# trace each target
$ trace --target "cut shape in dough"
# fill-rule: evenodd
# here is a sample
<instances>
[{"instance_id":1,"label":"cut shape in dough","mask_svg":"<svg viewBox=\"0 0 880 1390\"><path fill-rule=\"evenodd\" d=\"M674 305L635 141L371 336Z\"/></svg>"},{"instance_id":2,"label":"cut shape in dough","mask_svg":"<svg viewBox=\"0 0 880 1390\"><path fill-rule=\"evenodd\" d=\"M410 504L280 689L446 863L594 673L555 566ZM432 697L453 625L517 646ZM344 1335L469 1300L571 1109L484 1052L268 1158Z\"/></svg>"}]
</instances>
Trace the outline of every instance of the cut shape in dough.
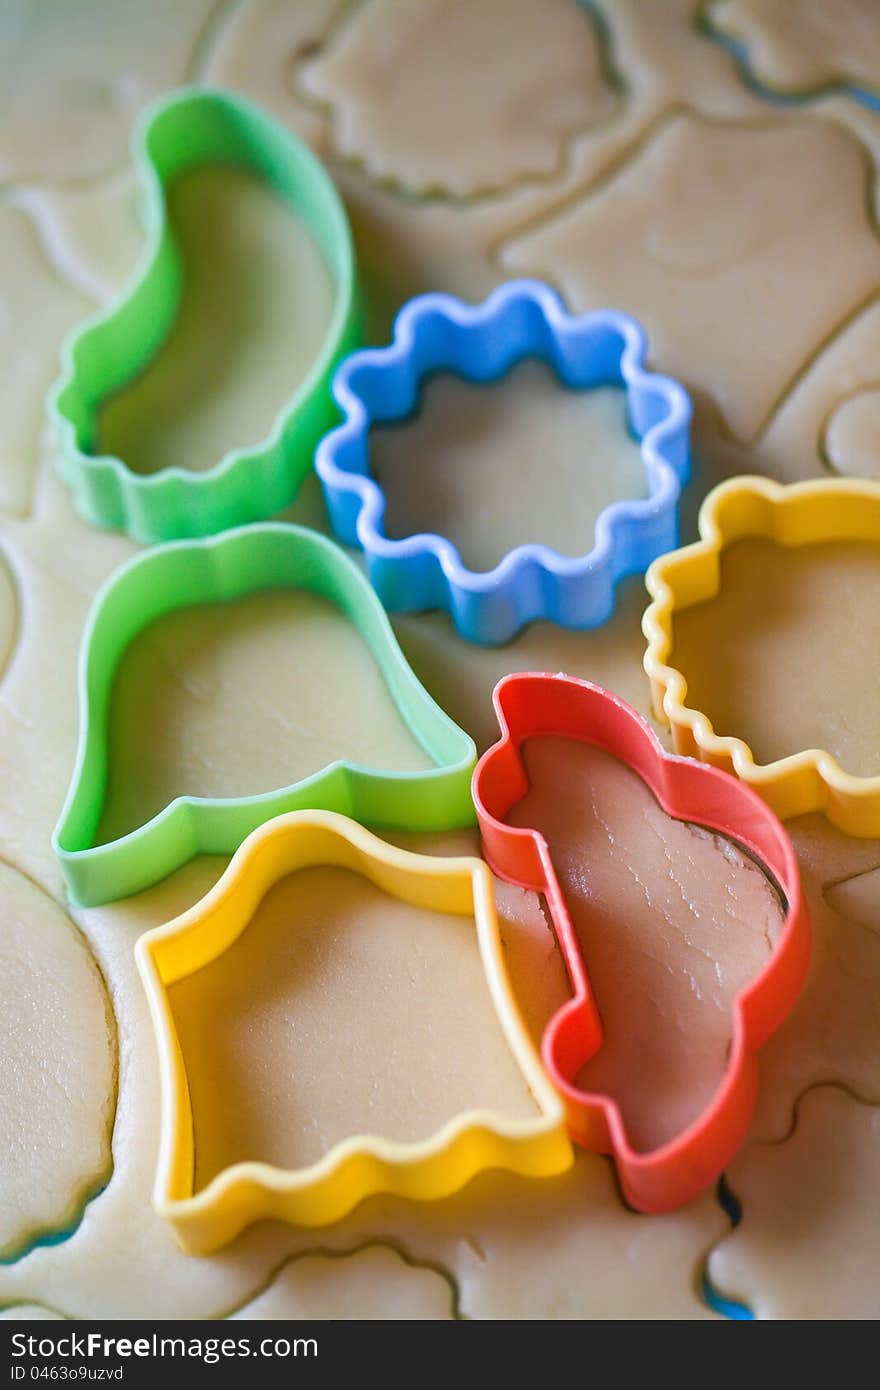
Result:
<instances>
[{"instance_id":1,"label":"cut shape in dough","mask_svg":"<svg viewBox=\"0 0 880 1390\"><path fill-rule=\"evenodd\" d=\"M449 1280L434 1270L406 1261L397 1251L382 1245L370 1245L348 1254L306 1253L286 1263L264 1291L231 1316L233 1320L343 1319L348 1320L445 1320L454 1316L454 1297Z\"/></svg>"},{"instance_id":2,"label":"cut shape in dough","mask_svg":"<svg viewBox=\"0 0 880 1390\"><path fill-rule=\"evenodd\" d=\"M289 1171L315 1163L341 1141L357 1135L375 1135L402 1143L429 1140L461 1113L483 1108L516 1119L533 1119L539 1112L505 1039L491 1003L472 919L430 911L386 895L358 873L329 866L304 869L283 879L269 891L245 931L214 962L167 987L187 1074L195 1131L195 1192L235 1163L258 1160Z\"/></svg>"},{"instance_id":3,"label":"cut shape in dough","mask_svg":"<svg viewBox=\"0 0 880 1390\"><path fill-rule=\"evenodd\" d=\"M513 826L537 830L544 836L574 927L603 1026L604 1043L576 1077L579 1090L607 1095L619 1103L632 1147L647 1152L675 1138L706 1109L724 1076L733 1027L733 1000L763 970L782 929L784 908L765 871L729 840L668 816L636 773L605 751L567 738L531 737L521 746L529 787L508 818Z\"/></svg>"},{"instance_id":4,"label":"cut shape in dough","mask_svg":"<svg viewBox=\"0 0 880 1390\"><path fill-rule=\"evenodd\" d=\"M711 1192L673 1213L655 1216L632 1213L620 1201L609 1160L578 1150L568 1173L536 1183L499 1173L484 1174L450 1202L364 1210L363 1217L373 1228L394 1231L394 1242L414 1258L446 1268L457 1285L461 1316L475 1319L713 1319L716 1315L700 1295L700 1271L707 1249L727 1230L729 1221Z\"/></svg>"},{"instance_id":5,"label":"cut shape in dough","mask_svg":"<svg viewBox=\"0 0 880 1390\"><path fill-rule=\"evenodd\" d=\"M430 768L432 762L402 721L379 668L361 636L338 607L305 589L261 592L229 603L201 605L165 615L139 634L124 655L114 683L109 726L109 785L97 844L111 841L141 825L179 795L214 797L253 795L297 782L341 758L370 767L404 770Z\"/></svg>"},{"instance_id":6,"label":"cut shape in dough","mask_svg":"<svg viewBox=\"0 0 880 1390\"><path fill-rule=\"evenodd\" d=\"M880 1315L876 1270L880 1253L880 1186L876 1180L880 1158L880 1108L863 1105L836 1087L822 1086L811 1090L799 1101L795 1132L781 1144L752 1144L737 1157L728 1174L728 1182L742 1208L742 1222L710 1255L709 1278L722 1295L746 1304L761 1319L873 1319Z\"/></svg>"},{"instance_id":7,"label":"cut shape in dough","mask_svg":"<svg viewBox=\"0 0 880 1390\"><path fill-rule=\"evenodd\" d=\"M704 13L709 28L743 45L750 76L774 93L812 96L833 87L854 87L876 92L880 89L880 13L875 0L835 0L832 6L825 0L721 0L709 4Z\"/></svg>"},{"instance_id":8,"label":"cut shape in dough","mask_svg":"<svg viewBox=\"0 0 880 1390\"><path fill-rule=\"evenodd\" d=\"M462 199L497 191L512 184L561 174L566 145L573 134L610 118L619 99L608 73L602 37L586 6L563 0L483 0L412 0L404 7L391 0L366 0L347 11L325 49L298 71L302 90L331 109L334 144L339 155L358 162L372 178L420 195L440 194Z\"/></svg>"},{"instance_id":9,"label":"cut shape in dough","mask_svg":"<svg viewBox=\"0 0 880 1390\"><path fill-rule=\"evenodd\" d=\"M168 191L169 220L177 238L184 267L182 300L170 334L144 372L102 407L94 451L118 457L136 473L151 474L172 466L203 473L232 450L250 445L269 435L276 418L311 370L325 340L333 313L335 290L325 260L303 222L258 176L240 169L204 165L177 176Z\"/></svg>"},{"instance_id":10,"label":"cut shape in dough","mask_svg":"<svg viewBox=\"0 0 880 1390\"><path fill-rule=\"evenodd\" d=\"M491 384L466 382L450 374L435 375L425 383L417 414L396 424L373 427L369 439L371 472L387 496L382 529L392 539L433 532L453 541L466 568L477 571L492 570L514 547L537 542L571 558L587 554L593 548L595 521L603 508L619 500L643 498L647 492L640 447L628 430L624 392L609 387L588 391L566 390L546 364L532 360L518 363L506 376Z\"/></svg>"},{"instance_id":11,"label":"cut shape in dough","mask_svg":"<svg viewBox=\"0 0 880 1390\"><path fill-rule=\"evenodd\" d=\"M31 881L6 864L0 863L0 1053L5 1061L0 1076L0 1186L0 1259L11 1260L33 1245L62 1235L77 1221L85 1204L105 1185L112 1167L110 1144L116 1099L116 1029L105 983L86 942L61 908Z\"/></svg>"},{"instance_id":12,"label":"cut shape in dough","mask_svg":"<svg viewBox=\"0 0 880 1390\"><path fill-rule=\"evenodd\" d=\"M847 476L880 479L880 387L862 390L842 401L834 410L825 427L822 443L824 457L834 472Z\"/></svg>"},{"instance_id":13,"label":"cut shape in dough","mask_svg":"<svg viewBox=\"0 0 880 1390\"><path fill-rule=\"evenodd\" d=\"M333 25L345 12L352 0L244 0L237 0L229 11L206 63L205 82L250 97L318 149L324 146L325 112L316 109L301 89L297 79L298 65L309 60L326 40Z\"/></svg>"},{"instance_id":14,"label":"cut shape in dough","mask_svg":"<svg viewBox=\"0 0 880 1390\"><path fill-rule=\"evenodd\" d=\"M714 403L730 435L741 443L753 442L808 359L857 309L880 283L880 243L868 212L871 173L864 149L850 133L829 123L797 118L767 120L749 125L726 125L679 113L652 130L641 147L592 190L500 250L504 269L548 278L559 286L573 310L587 310L610 304L634 314L648 331L653 361Z\"/></svg>"}]
</instances>

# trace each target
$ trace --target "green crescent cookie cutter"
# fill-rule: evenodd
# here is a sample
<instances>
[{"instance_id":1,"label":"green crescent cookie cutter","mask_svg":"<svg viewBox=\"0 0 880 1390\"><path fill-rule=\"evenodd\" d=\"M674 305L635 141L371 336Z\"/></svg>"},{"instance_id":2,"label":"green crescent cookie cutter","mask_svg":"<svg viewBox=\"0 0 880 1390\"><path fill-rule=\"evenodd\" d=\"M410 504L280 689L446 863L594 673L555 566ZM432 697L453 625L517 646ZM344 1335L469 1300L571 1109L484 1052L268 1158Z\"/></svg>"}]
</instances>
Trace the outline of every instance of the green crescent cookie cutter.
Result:
<instances>
[{"instance_id":1,"label":"green crescent cookie cutter","mask_svg":"<svg viewBox=\"0 0 880 1390\"><path fill-rule=\"evenodd\" d=\"M302 527L270 522L239 528L212 539L173 542L142 553L113 574L96 597L83 632L79 670L80 732L75 771L52 841L73 902L85 907L116 900L156 883L199 853L229 854L256 828L279 813L304 809L336 811L368 825L414 831L442 831L475 823L469 782L477 754L473 740L440 709L409 667L377 596L355 563L329 539ZM115 676L125 651L137 635L162 615L192 605L230 601L262 590L305 588L331 601L349 618L377 662L401 718L436 766L421 771L382 771L339 760L298 783L266 793L235 798L178 797L145 824L117 840L95 845L106 795L108 775L108 718Z\"/></svg>"},{"instance_id":2,"label":"green crescent cookie cutter","mask_svg":"<svg viewBox=\"0 0 880 1390\"><path fill-rule=\"evenodd\" d=\"M124 529L137 540L151 542L209 534L272 515L291 502L311 465L315 444L337 418L328 385L337 361L361 342L354 250L346 212L331 178L309 148L259 108L229 93L190 87L150 106L139 121L134 140L134 159L145 193L146 249L132 280L115 305L77 328L63 346L63 373L51 390L47 407L58 436L58 470L72 491L76 508L86 520L101 527ZM167 215L165 188L179 173L194 166L218 163L246 168L259 176L303 219L325 259L336 289L334 312L323 343L309 373L277 417L269 436L253 447L231 450L208 471L196 473L172 466L150 475L135 473L121 458L93 454L100 406L144 370L166 340L180 307L184 272L182 258Z\"/></svg>"}]
</instances>

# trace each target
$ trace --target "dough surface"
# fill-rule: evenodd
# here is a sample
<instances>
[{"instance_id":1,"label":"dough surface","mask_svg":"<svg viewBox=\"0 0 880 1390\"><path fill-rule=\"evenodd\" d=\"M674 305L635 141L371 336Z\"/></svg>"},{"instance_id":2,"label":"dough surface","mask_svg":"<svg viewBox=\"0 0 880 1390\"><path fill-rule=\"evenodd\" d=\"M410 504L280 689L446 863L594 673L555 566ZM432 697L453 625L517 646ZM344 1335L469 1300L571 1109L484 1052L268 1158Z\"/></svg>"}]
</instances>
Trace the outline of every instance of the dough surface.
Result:
<instances>
[{"instance_id":1,"label":"dough surface","mask_svg":"<svg viewBox=\"0 0 880 1390\"><path fill-rule=\"evenodd\" d=\"M698 24L693 0L597 0L596 6L518 4L506 63L498 41L477 55L483 86L461 88L465 66L451 41L416 52L403 85L376 85L377 53L389 35L385 0L162 0L79 0L44 0L39 9L9 0L0 12L0 634L0 852L74 944L50 837L73 769L77 735L76 663L81 633L94 592L137 549L126 537L85 527L57 478L41 412L66 332L120 291L143 246L128 144L135 114L151 96L189 79L240 91L271 111L324 157L346 200L357 245L368 342L387 342L395 312L411 294L441 289L477 302L512 272L545 274L575 309L615 303L645 319L653 365L694 388L694 476L682 499L681 538L693 538L698 505L714 481L755 470L782 480L877 471L870 396L880 382L880 260L876 227L880 116L855 100L804 85L783 108L746 83L741 65ZM82 1107L70 1135L87 1179L110 1178L98 1197L61 1216L71 1185L45 1186L60 1202L43 1220L76 1224L71 1235L0 1265L0 1317L38 1305L47 1317L228 1317L251 1309L381 1312L382 1298L441 1317L454 1310L465 1317L717 1317L700 1290L708 1250L724 1240L712 1283L766 1316L859 1312L870 1284L828 1279L876 1245L874 1110L847 1099L844 1118L808 1089L830 1079L866 1102L880 1103L877 997L880 971L872 875L880 868L879 842L848 840L815 816L792 824L817 941L811 975L795 1014L763 1052L754 1140L782 1140L806 1091L790 1147L750 1146L737 1163L761 1168L753 1189L730 1173L746 1214L735 1236L713 1194L665 1217L636 1216L622 1205L608 1161L581 1153L569 1175L546 1184L489 1176L453 1201L427 1206L375 1201L319 1236L265 1223L210 1260L188 1259L150 1207L160 1111L154 1041L132 953L138 935L192 905L218 878L225 861L201 858L138 898L71 915L88 948L80 1002L103 976L119 1042L111 1163L103 1111ZM120 749L147 748L122 819L181 789L178 771L231 791L295 765L305 747L282 720L303 692L302 623L281 610L228 635L184 623L175 654L194 687L189 695L157 658L141 665L157 707L121 715ZM166 446L186 468L203 467L225 448L263 433L309 347L296 315L322 291L295 224L243 199L241 235L277 255L253 306L258 319L217 402L141 381L119 401L121 442L147 470ZM562 670L605 684L647 714L641 580L624 582L610 624L586 635L535 625L502 650L462 642L443 613L394 620L408 659L433 695L485 748L498 737L490 691L509 670ZM498 887L507 960L534 1038L566 994L561 962L536 896ZM877 70L848 5L818 57L854 80L853 56ZM212 322L242 322L251 263L211 297ZM428 94L453 90L454 138L421 139ZM826 670L813 660L797 673L798 710L814 711L826 696ZM858 635L859 672L844 692L856 707L874 700L871 642ZM491 555L510 545L501 509L481 506L478 542ZM57 1094L31 1091L29 1128L57 1137ZM811 0L790 0L783 74L807 31ZM209 379L220 380L230 347L192 323ZM320 489L310 480L286 517L325 529ZM476 836L418 837L426 852L475 852ZM525 77L550 75L537 104L505 105ZM825 1215L813 1180L840 1130ZM420 9L442 37L459 8L434 0ZM581 521L546 490L547 520L578 533ZM196 269L222 253L192 220ZM380 689L363 730L388 748ZM264 671L246 688L235 672L237 643ZM768 707L764 687L742 704L744 718ZM42 940L33 911L21 960ZM466 25L479 26L495 4L467 8ZM776 81L756 64L756 42L744 36L759 84ZM164 701L175 711L176 737L161 728ZM728 1279L725 1251L745 1250ZM97 1007L76 1045L88 1048ZM801 1201L800 1227L781 1223ZM320 709L336 697L321 684Z\"/></svg>"},{"instance_id":2,"label":"dough surface","mask_svg":"<svg viewBox=\"0 0 880 1390\"><path fill-rule=\"evenodd\" d=\"M0 12L0 175L1 179L81 181L105 176L126 161L132 124L140 108L166 88L188 81L196 49L214 5L214 0L161 0L148 10L137 0L83 0L74 12L66 0L47 0L36 8L26 0L7 0Z\"/></svg>"},{"instance_id":3,"label":"dough surface","mask_svg":"<svg viewBox=\"0 0 880 1390\"><path fill-rule=\"evenodd\" d=\"M759 125L734 127L677 114L654 131L641 149L590 196L504 248L503 261L510 271L552 278L577 310L613 304L638 316L648 329L654 354L664 367L713 402L734 440L748 444L760 431L812 347L832 334L880 285L880 241L866 212L866 164L856 139L819 121L767 119Z\"/></svg>"}]
</instances>

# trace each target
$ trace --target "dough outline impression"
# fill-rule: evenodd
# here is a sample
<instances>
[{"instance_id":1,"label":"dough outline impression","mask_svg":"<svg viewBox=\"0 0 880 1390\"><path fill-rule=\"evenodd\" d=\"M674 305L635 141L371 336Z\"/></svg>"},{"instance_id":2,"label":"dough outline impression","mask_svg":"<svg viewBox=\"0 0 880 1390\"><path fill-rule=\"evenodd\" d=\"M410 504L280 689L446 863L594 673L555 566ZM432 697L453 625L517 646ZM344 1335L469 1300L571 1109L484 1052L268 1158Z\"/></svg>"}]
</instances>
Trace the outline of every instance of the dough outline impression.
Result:
<instances>
[{"instance_id":1,"label":"dough outline impression","mask_svg":"<svg viewBox=\"0 0 880 1390\"><path fill-rule=\"evenodd\" d=\"M133 142L134 163L144 195L146 246L131 278L112 305L76 328L62 346L62 374L51 389L46 408L57 435L57 470L71 490L78 512L93 525L124 530L142 543L205 535L278 513L293 500L310 466L313 448L335 418L328 382L338 360L361 341L354 249L346 212L331 177L308 147L263 110L240 97L207 88L184 88L148 107L138 121ZM309 373L278 414L267 437L251 446L230 450L210 469L197 473L173 466L148 475L132 471L121 458L89 453L101 403L132 380L156 355L169 335L178 312L183 271L166 207L165 185L185 169L219 162L232 163L258 174L302 218L327 265L335 286L334 310L323 343Z\"/></svg>"},{"instance_id":2,"label":"dough outline impression","mask_svg":"<svg viewBox=\"0 0 880 1390\"><path fill-rule=\"evenodd\" d=\"M691 401L681 384L645 368L648 341L641 326L630 316L612 309L572 316L552 287L535 280L512 280L475 307L446 294L432 293L411 299L398 313L390 346L359 350L346 358L335 373L332 390L344 420L320 441L315 458L334 532L345 543L363 549L370 579L389 612L416 612L439 607L449 612L461 636L490 646L508 641L527 623L541 618L575 630L597 627L612 615L615 585L625 576L643 572L654 558L677 544L677 511L681 488L689 479ZM593 549L585 556L570 558L540 544L517 546L489 571L469 571L450 539L427 533L392 540L383 533L385 496L369 470L369 432L372 424L406 419L417 406L421 382L428 373L444 370L476 383L492 382L527 357L537 357L552 367L562 386L582 390L607 385L623 386L631 426L640 446L648 487L648 498L611 503L596 518Z\"/></svg>"},{"instance_id":3,"label":"dough outline impression","mask_svg":"<svg viewBox=\"0 0 880 1390\"><path fill-rule=\"evenodd\" d=\"M760 48L760 34L757 43L750 44L747 32L737 29L728 22L728 27L724 27L724 14L719 24L719 11L725 10L724 0L703 0L696 14L697 30L730 54L738 67L744 85L766 102L784 108L803 108L811 102L830 96L842 96L860 103L871 111L880 111L880 94L867 86L847 79L842 73L829 70L826 76L794 84L775 83L758 75L761 63L753 59L752 54L755 48ZM797 21L795 21L793 38L797 37Z\"/></svg>"},{"instance_id":4,"label":"dough outline impression","mask_svg":"<svg viewBox=\"0 0 880 1390\"><path fill-rule=\"evenodd\" d=\"M757 1093L758 1051L785 1020L799 996L811 959L811 926L794 850L785 829L752 789L718 769L666 752L645 720L618 697L594 684L561 674L516 673L499 681L493 698L502 738L481 757L473 777L473 793L486 859L496 875L516 885L545 895L572 989L572 997L549 1020L542 1039L543 1062L564 1101L570 1136L584 1148L613 1155L625 1198L639 1211L663 1212L684 1204L716 1180L747 1134ZM618 1104L605 1094L584 1092L575 1082L578 1071L602 1045L601 1001L596 1001L547 841L537 830L510 827L504 819L529 785L519 747L531 736L557 735L584 741L613 754L639 775L666 813L735 839L773 873L787 905L782 932L765 968L734 998L732 1039L725 1075L707 1107L695 1121L672 1140L650 1151L636 1151L630 1143Z\"/></svg>"},{"instance_id":5,"label":"dough outline impression","mask_svg":"<svg viewBox=\"0 0 880 1390\"><path fill-rule=\"evenodd\" d=\"M218 882L199 903L165 925L143 934L135 945L137 962L148 1000L159 1054L161 1101L160 1147L153 1202L157 1214L172 1223L183 1250L204 1255L225 1245L254 1220L275 1218L310 1227L332 1224L369 1196L384 1192L416 1200L434 1200L454 1193L484 1168L501 1168L536 1178L563 1173L574 1161L561 1103L542 1066L519 1011L505 967L490 870L480 859L421 856L387 844L351 820L335 813L302 811L280 816L259 828L241 846ZM194 1127L186 1073L166 986L210 963L247 929L262 898L276 882L298 869L330 863L360 873L390 895L439 912L474 915L482 964L497 1019L539 1111L534 1119L513 1119L485 1109L462 1112L425 1141L401 1142L374 1136L354 1136L335 1144L317 1163L291 1171L258 1161L239 1162L221 1171L198 1194L194 1193Z\"/></svg>"},{"instance_id":6,"label":"dough outline impression","mask_svg":"<svg viewBox=\"0 0 880 1390\"><path fill-rule=\"evenodd\" d=\"M782 820L818 810L847 835L872 838L880 835L880 776L862 776L846 772L832 754L822 749L805 749L765 764L756 763L751 748L740 737L716 734L707 714L686 706L687 682L684 673L667 663L672 649L674 612L717 596L721 586L720 563L725 546L745 538L765 539L783 547L850 540L880 544L880 482L839 479L816 480L784 486L759 476L743 476L721 483L707 495L699 511L699 541L660 557L649 569L645 580L652 599L641 622L647 645L643 665L650 680L655 716L670 727L675 750L731 772L758 792Z\"/></svg>"},{"instance_id":7,"label":"dough outline impression","mask_svg":"<svg viewBox=\"0 0 880 1390\"><path fill-rule=\"evenodd\" d=\"M280 813L306 808L344 813L371 824L409 831L440 831L474 824L469 778L476 759L475 743L433 700L407 663L380 602L357 566L332 540L300 526L270 522L239 528L212 539L172 542L137 555L108 579L93 602L81 641L78 676L80 728L76 762L67 797L51 840L73 902L85 907L117 900L156 883L199 853L232 853L257 826ZM375 659L399 714L436 766L424 771L381 771L340 759L291 786L237 798L177 797L144 824L116 840L94 846L106 792L108 763L107 723L115 673L129 644L158 617L195 604L220 603L267 590L292 587L310 590L333 602L353 624Z\"/></svg>"}]
</instances>

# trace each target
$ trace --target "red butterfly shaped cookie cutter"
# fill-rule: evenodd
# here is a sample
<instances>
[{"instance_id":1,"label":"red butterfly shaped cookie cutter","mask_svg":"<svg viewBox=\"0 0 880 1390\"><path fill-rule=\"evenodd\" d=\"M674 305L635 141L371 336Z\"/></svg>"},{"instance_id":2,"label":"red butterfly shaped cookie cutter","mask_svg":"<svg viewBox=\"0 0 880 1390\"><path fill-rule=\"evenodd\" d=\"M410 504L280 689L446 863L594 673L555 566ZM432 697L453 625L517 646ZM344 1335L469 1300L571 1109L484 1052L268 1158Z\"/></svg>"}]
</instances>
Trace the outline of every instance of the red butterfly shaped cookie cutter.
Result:
<instances>
[{"instance_id":1,"label":"red butterfly shaped cookie cutter","mask_svg":"<svg viewBox=\"0 0 880 1390\"><path fill-rule=\"evenodd\" d=\"M647 723L620 698L593 684L565 675L520 672L500 680L493 697L502 737L482 756L473 776L473 794L487 861L500 878L545 895L572 987L572 997L550 1019L541 1042L544 1065L564 1101L570 1137L587 1149L613 1155L625 1198L635 1209L658 1213L682 1205L716 1180L746 1136L757 1093L757 1052L791 1012L806 978L811 954L811 927L792 844L779 820L750 788L722 770L665 752ZM608 1096L583 1091L574 1078L604 1042L601 1017L546 839L536 830L511 827L504 819L529 788L520 750L526 738L554 735L589 743L617 757L641 776L667 814L733 838L766 867L784 895L786 910L782 932L764 969L734 998L733 1031L725 1074L709 1105L690 1126L664 1145L642 1153L631 1146L618 1104Z\"/></svg>"}]
</instances>

